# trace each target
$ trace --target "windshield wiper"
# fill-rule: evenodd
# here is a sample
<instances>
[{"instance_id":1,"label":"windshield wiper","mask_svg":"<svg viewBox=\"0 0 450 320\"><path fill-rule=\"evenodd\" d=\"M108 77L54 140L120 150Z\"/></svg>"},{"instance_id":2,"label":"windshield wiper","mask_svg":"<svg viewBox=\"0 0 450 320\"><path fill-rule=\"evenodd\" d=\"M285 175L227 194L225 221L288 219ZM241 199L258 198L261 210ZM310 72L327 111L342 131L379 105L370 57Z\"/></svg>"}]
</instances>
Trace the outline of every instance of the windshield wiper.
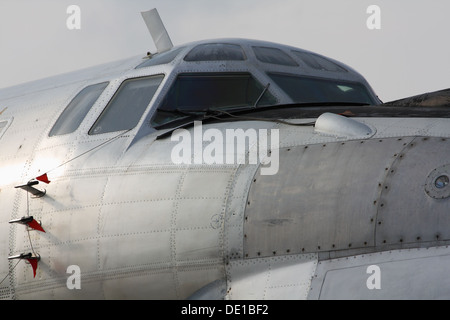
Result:
<instances>
[{"instance_id":1,"label":"windshield wiper","mask_svg":"<svg viewBox=\"0 0 450 320\"><path fill-rule=\"evenodd\" d=\"M160 130L164 127L173 123L192 116L194 119L175 127L157 136L157 139L161 139L166 137L176 130L181 128L185 128L193 125L195 121L206 121L211 120L228 121L231 119L234 121L268 121L297 126L311 126L315 124L315 122L303 123L295 123L273 118L262 118L237 115L241 113L245 114L255 112L267 111L273 109L296 108L303 108L307 107L311 108L324 107L360 106L367 106L371 105L367 103L351 102L318 102L296 103L281 105L272 105L256 107L257 101L254 106L231 107L218 109L218 108L197 109L187 111L178 109L170 110L159 110L175 114L184 115L185 117L175 119L171 121L155 127L155 129ZM267 85L265 89L269 89ZM264 91L260 97L264 95Z\"/></svg>"},{"instance_id":2,"label":"windshield wiper","mask_svg":"<svg viewBox=\"0 0 450 320\"><path fill-rule=\"evenodd\" d=\"M316 122L302 123L294 123L286 121L280 119L266 118L252 117L236 115L234 113L246 112L253 111L261 111L266 108L256 108L252 106L248 106L244 107L234 107L227 111L221 109L217 109L209 108L205 110L182 111L176 110L172 111L175 113L182 113L191 116L195 116L195 119L172 128L164 133L160 134L156 137L157 140L164 138L172 134L176 130L181 128L185 128L193 125L197 121L206 121L212 119L222 121L227 121L231 119L241 121L266 121L279 123L296 126L313 126ZM170 123L168 123L161 125L154 128L158 130Z\"/></svg>"},{"instance_id":3,"label":"windshield wiper","mask_svg":"<svg viewBox=\"0 0 450 320\"><path fill-rule=\"evenodd\" d=\"M256 101L253 107L254 108L256 108L258 104L265 94L269 88L270 86L270 81L265 87L260 95Z\"/></svg>"}]
</instances>

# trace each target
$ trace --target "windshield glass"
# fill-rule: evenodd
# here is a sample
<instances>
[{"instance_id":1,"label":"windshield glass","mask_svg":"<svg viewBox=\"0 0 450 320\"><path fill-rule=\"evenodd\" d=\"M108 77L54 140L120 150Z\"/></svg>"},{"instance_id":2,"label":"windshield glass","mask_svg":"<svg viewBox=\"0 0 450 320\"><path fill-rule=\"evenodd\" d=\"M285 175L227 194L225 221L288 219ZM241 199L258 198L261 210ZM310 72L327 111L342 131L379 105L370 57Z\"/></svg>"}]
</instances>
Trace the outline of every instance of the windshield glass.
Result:
<instances>
[{"instance_id":1,"label":"windshield glass","mask_svg":"<svg viewBox=\"0 0 450 320\"><path fill-rule=\"evenodd\" d=\"M370 95L365 86L359 83L345 81L306 77L274 73L268 73L269 77L284 91L287 93L294 103L320 103L325 102L348 103L377 104Z\"/></svg>"},{"instance_id":2,"label":"windshield glass","mask_svg":"<svg viewBox=\"0 0 450 320\"><path fill-rule=\"evenodd\" d=\"M169 91L152 120L152 126L158 126L167 123L175 119L187 116L182 112L198 112L213 109L228 109L256 105L260 106L277 104L277 100L269 92L265 87L258 82L248 73L192 73L188 74L180 74L172 86Z\"/></svg>"},{"instance_id":3,"label":"windshield glass","mask_svg":"<svg viewBox=\"0 0 450 320\"><path fill-rule=\"evenodd\" d=\"M49 134L50 137L72 133L77 130L83 120L93 105L97 100L109 83L108 81L101 83L89 86L80 91L72 100L60 116L51 130Z\"/></svg>"},{"instance_id":4,"label":"windshield glass","mask_svg":"<svg viewBox=\"0 0 450 320\"><path fill-rule=\"evenodd\" d=\"M164 77L163 75L156 75L147 77L128 79L123 82L111 100L105 108L89 132L89 135L93 135L125 130L129 130L135 127L151 101Z\"/></svg>"},{"instance_id":5,"label":"windshield glass","mask_svg":"<svg viewBox=\"0 0 450 320\"><path fill-rule=\"evenodd\" d=\"M218 43L212 44L205 44L199 45L193 49L188 53L184 59L186 61L204 61L237 60L235 61L245 60L245 55L242 49L239 45L232 44Z\"/></svg>"}]
</instances>

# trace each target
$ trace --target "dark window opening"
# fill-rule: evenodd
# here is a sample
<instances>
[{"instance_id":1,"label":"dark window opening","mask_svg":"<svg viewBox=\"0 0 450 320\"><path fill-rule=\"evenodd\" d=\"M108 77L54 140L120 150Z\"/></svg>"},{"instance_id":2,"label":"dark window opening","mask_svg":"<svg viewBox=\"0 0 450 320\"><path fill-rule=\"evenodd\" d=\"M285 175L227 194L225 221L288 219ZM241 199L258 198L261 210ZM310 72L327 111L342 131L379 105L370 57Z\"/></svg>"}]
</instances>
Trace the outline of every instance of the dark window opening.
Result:
<instances>
[{"instance_id":1,"label":"dark window opening","mask_svg":"<svg viewBox=\"0 0 450 320\"><path fill-rule=\"evenodd\" d=\"M319 102L335 102L350 103L373 104L377 104L370 95L366 87L360 83L326 79L303 77L283 74L271 73L267 73L270 77L282 90L286 92L293 101L297 103Z\"/></svg>"},{"instance_id":2,"label":"dark window opening","mask_svg":"<svg viewBox=\"0 0 450 320\"><path fill-rule=\"evenodd\" d=\"M347 72L347 70L333 62L323 57L316 54L305 52L296 51L292 51L295 55L299 57L303 62L311 68L315 69L316 70L321 70L337 72Z\"/></svg>"},{"instance_id":3,"label":"dark window opening","mask_svg":"<svg viewBox=\"0 0 450 320\"><path fill-rule=\"evenodd\" d=\"M49 134L50 137L60 135L68 134L73 132L78 129L79 126L91 108L95 103L109 83L105 82L86 87L77 94L72 100L60 116L51 130Z\"/></svg>"},{"instance_id":4,"label":"dark window opening","mask_svg":"<svg viewBox=\"0 0 450 320\"><path fill-rule=\"evenodd\" d=\"M235 60L239 61L241 60L245 60L245 56L242 49L239 45L231 44L218 43L214 44L205 44L199 45L194 48L188 53L184 59L186 61L220 61Z\"/></svg>"},{"instance_id":5,"label":"dark window opening","mask_svg":"<svg viewBox=\"0 0 450 320\"><path fill-rule=\"evenodd\" d=\"M298 64L287 54L281 50L277 48L263 47L252 47L257 59L262 62L267 63L288 66L298 66Z\"/></svg>"},{"instance_id":6,"label":"dark window opening","mask_svg":"<svg viewBox=\"0 0 450 320\"><path fill-rule=\"evenodd\" d=\"M162 74L155 76L131 79L125 80L121 85L98 119L89 132L90 135L102 134L105 133L132 129L137 125L143 114L150 103L153 97L164 77Z\"/></svg>"},{"instance_id":7,"label":"dark window opening","mask_svg":"<svg viewBox=\"0 0 450 320\"><path fill-rule=\"evenodd\" d=\"M198 74L180 74L175 81L159 108L156 114L152 120L152 125L157 126L167 123L178 118L183 117L183 114L175 114L177 110L186 112L193 111L205 111L209 109L230 109L238 107L254 106L257 101L259 106L276 104L277 100L267 90L258 102L258 98L265 92L265 87L258 82L248 73L200 73Z\"/></svg>"}]
</instances>

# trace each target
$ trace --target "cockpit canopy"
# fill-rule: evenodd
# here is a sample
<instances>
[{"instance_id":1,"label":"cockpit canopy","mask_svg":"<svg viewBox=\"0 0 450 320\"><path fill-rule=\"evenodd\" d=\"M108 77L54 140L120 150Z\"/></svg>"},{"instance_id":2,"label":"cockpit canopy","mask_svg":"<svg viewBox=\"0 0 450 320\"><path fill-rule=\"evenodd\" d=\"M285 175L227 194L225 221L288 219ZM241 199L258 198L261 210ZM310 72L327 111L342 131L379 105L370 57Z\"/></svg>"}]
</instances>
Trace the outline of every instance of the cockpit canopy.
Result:
<instances>
[{"instance_id":1,"label":"cockpit canopy","mask_svg":"<svg viewBox=\"0 0 450 320\"><path fill-rule=\"evenodd\" d=\"M202 112L210 110L231 110L235 108L250 107L256 108L265 106L298 103L352 103L374 105L380 102L366 80L354 70L339 62L312 52L284 45L261 41L240 39L221 39L193 43L173 48L168 51L148 56L134 68L117 89L89 131L90 135L133 129L145 114L147 124L158 127L184 117L189 113ZM66 134L75 131L89 110L110 83L103 81L89 86L78 93L64 111L50 132L50 136Z\"/></svg>"}]
</instances>

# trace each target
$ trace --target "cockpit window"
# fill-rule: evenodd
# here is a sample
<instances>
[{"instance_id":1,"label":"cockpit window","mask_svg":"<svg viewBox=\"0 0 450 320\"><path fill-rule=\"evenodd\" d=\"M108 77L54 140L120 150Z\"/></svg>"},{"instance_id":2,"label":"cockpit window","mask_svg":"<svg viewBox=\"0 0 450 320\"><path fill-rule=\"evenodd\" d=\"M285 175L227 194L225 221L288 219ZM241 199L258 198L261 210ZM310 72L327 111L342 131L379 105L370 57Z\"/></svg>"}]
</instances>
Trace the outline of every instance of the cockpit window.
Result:
<instances>
[{"instance_id":1,"label":"cockpit window","mask_svg":"<svg viewBox=\"0 0 450 320\"><path fill-rule=\"evenodd\" d=\"M322 70L338 72L347 72L347 70L333 62L325 58L313 53L297 51L293 50L292 53L299 57L302 61L310 67L316 70Z\"/></svg>"},{"instance_id":2,"label":"cockpit window","mask_svg":"<svg viewBox=\"0 0 450 320\"><path fill-rule=\"evenodd\" d=\"M173 61L179 53L185 47L180 47L176 49L175 49L165 52L157 54L152 57L147 59L136 67L135 69L138 69L156 65L160 65L169 63Z\"/></svg>"},{"instance_id":3,"label":"cockpit window","mask_svg":"<svg viewBox=\"0 0 450 320\"><path fill-rule=\"evenodd\" d=\"M80 91L72 100L60 116L51 130L49 134L50 137L60 135L68 134L74 132L79 126L92 106L97 100L109 83L104 81L103 83L95 84L87 87Z\"/></svg>"},{"instance_id":4,"label":"cockpit window","mask_svg":"<svg viewBox=\"0 0 450 320\"><path fill-rule=\"evenodd\" d=\"M158 126L184 116L182 112L204 111L210 109L229 109L237 107L252 106L258 102L258 106L276 104L277 100L270 93L265 87L258 82L248 73L191 73L187 74L180 74L175 81L159 108L152 121L152 126ZM263 95L259 101L258 100L263 93Z\"/></svg>"},{"instance_id":5,"label":"cockpit window","mask_svg":"<svg viewBox=\"0 0 450 320\"><path fill-rule=\"evenodd\" d=\"M362 84L354 82L305 77L274 73L268 73L269 76L282 90L286 92L293 101L298 103L319 102L337 102L350 103L377 104L369 94L367 88Z\"/></svg>"},{"instance_id":6,"label":"cockpit window","mask_svg":"<svg viewBox=\"0 0 450 320\"><path fill-rule=\"evenodd\" d=\"M89 132L90 135L93 135L131 129L135 127L139 121L142 115L148 106L164 77L163 75L138 78L125 80L121 85L115 94Z\"/></svg>"},{"instance_id":7,"label":"cockpit window","mask_svg":"<svg viewBox=\"0 0 450 320\"><path fill-rule=\"evenodd\" d=\"M281 50L277 48L265 47L257 47L252 47L257 59L262 62L267 63L288 66L299 66L291 57Z\"/></svg>"},{"instance_id":8,"label":"cockpit window","mask_svg":"<svg viewBox=\"0 0 450 320\"><path fill-rule=\"evenodd\" d=\"M246 60L245 55L241 47L238 45L232 44L217 43L213 44L203 44L199 45L194 48L188 53L184 59L186 61L211 61L234 60Z\"/></svg>"}]
</instances>

